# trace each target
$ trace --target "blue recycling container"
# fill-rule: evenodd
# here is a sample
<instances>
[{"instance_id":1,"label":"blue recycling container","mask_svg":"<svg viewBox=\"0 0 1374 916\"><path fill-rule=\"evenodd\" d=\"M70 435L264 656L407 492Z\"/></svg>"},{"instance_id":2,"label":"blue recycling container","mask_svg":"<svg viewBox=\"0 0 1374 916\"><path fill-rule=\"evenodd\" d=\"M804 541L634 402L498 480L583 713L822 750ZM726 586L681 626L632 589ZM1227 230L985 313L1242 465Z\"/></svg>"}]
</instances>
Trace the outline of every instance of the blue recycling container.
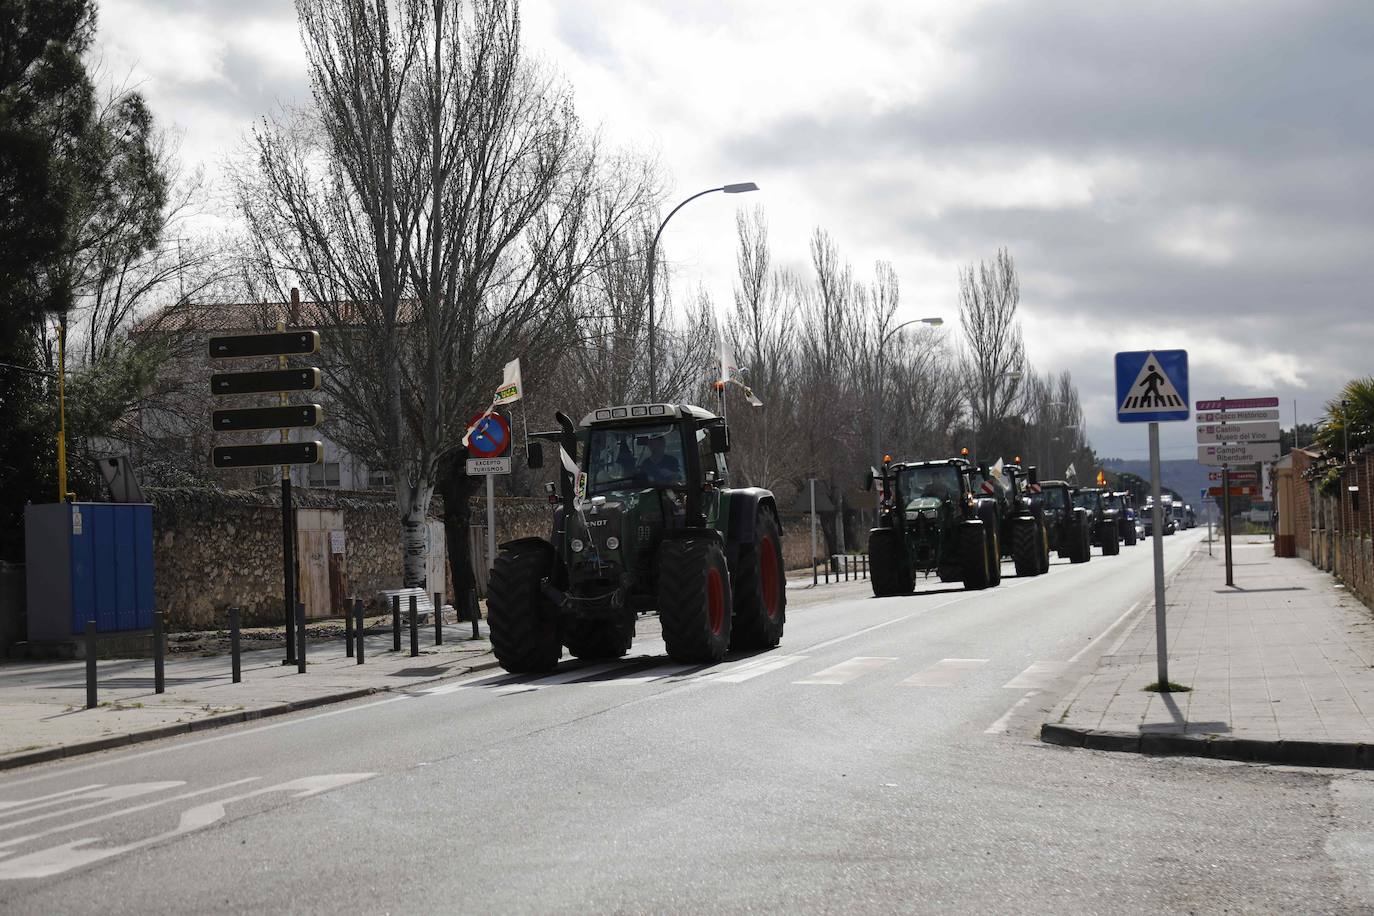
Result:
<instances>
[{"instance_id":1,"label":"blue recycling container","mask_svg":"<svg viewBox=\"0 0 1374 916\"><path fill-rule=\"evenodd\" d=\"M145 504L106 503L63 503L26 506L25 520L28 639L32 641L68 641L84 632L86 620L96 620L97 632L106 633L149 629L152 625L154 604L152 505Z\"/></svg>"}]
</instances>

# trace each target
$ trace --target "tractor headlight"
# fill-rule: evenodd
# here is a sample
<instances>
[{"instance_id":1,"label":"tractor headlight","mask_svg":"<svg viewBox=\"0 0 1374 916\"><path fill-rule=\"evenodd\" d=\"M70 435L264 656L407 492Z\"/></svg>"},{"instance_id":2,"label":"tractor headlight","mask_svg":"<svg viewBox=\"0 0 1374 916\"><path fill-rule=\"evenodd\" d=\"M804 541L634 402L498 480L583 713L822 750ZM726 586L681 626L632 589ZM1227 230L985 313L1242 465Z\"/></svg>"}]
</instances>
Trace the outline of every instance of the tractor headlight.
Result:
<instances>
[{"instance_id":1,"label":"tractor headlight","mask_svg":"<svg viewBox=\"0 0 1374 916\"><path fill-rule=\"evenodd\" d=\"M612 550L616 550L620 546L620 542L618 538L614 536L606 538L606 548Z\"/></svg>"},{"instance_id":2,"label":"tractor headlight","mask_svg":"<svg viewBox=\"0 0 1374 916\"><path fill-rule=\"evenodd\" d=\"M570 544L571 550L576 553L580 553L584 548L583 540L574 538Z\"/></svg>"}]
</instances>

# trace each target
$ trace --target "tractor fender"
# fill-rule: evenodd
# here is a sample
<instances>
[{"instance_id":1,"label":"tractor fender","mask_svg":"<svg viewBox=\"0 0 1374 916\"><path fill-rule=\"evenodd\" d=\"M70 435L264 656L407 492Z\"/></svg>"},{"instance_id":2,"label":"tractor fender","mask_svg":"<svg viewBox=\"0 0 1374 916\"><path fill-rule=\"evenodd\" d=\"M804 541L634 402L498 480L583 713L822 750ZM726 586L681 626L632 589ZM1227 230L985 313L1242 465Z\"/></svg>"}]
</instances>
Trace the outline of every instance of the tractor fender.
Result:
<instances>
[{"instance_id":1,"label":"tractor fender","mask_svg":"<svg viewBox=\"0 0 1374 916\"><path fill-rule=\"evenodd\" d=\"M553 555L553 570L550 578L553 585L565 587L568 579L567 568L555 545L546 539L535 536L528 536L503 542L498 545L498 551L521 547L539 548Z\"/></svg>"},{"instance_id":2,"label":"tractor fender","mask_svg":"<svg viewBox=\"0 0 1374 916\"><path fill-rule=\"evenodd\" d=\"M520 546L538 546L550 552L554 550L553 545L546 539L534 536L528 536L500 543L497 548L503 550Z\"/></svg>"},{"instance_id":3,"label":"tractor fender","mask_svg":"<svg viewBox=\"0 0 1374 916\"><path fill-rule=\"evenodd\" d=\"M664 530L662 540L675 540L691 538L712 538L720 540L720 532L712 528L700 527L683 527Z\"/></svg>"},{"instance_id":4,"label":"tractor fender","mask_svg":"<svg viewBox=\"0 0 1374 916\"><path fill-rule=\"evenodd\" d=\"M728 493L729 509L726 536L729 541L742 544L753 544L757 541L756 521L759 510L766 507L778 518L778 513L773 492L763 488L749 487L751 488L730 489Z\"/></svg>"}]
</instances>

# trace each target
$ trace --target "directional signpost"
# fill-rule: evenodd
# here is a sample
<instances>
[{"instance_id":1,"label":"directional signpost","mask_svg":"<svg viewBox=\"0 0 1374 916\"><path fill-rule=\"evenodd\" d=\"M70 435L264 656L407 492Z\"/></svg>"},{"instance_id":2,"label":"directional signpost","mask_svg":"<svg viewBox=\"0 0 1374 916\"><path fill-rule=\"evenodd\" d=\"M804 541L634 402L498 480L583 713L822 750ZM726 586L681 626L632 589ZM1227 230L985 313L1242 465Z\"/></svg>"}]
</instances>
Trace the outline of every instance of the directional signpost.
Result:
<instances>
[{"instance_id":1,"label":"directional signpost","mask_svg":"<svg viewBox=\"0 0 1374 916\"><path fill-rule=\"evenodd\" d=\"M316 367L288 368L286 356L318 353L319 335L317 331L287 330L279 324L276 332L212 337L207 345L210 359L278 357L278 369L216 373L211 376L211 394L221 396L278 393L279 406L213 410L212 427L216 433L279 429L279 442L213 447L211 455L211 466L221 469L281 466L283 570L286 648L285 664L295 663L300 674L305 672L304 652L296 653L295 614L296 598L295 565L295 529L289 466L317 464L323 459L323 444L319 441L289 442L289 428L315 428L324 419L321 404L289 405L286 392L319 390L322 372Z\"/></svg>"},{"instance_id":2,"label":"directional signpost","mask_svg":"<svg viewBox=\"0 0 1374 916\"><path fill-rule=\"evenodd\" d=\"M512 466L512 434L509 414L505 411L489 410L472 418L468 427L466 473L470 476L486 476L486 485L488 524L488 563L495 560L495 547L494 476L498 474L510 474Z\"/></svg>"},{"instance_id":3,"label":"directional signpost","mask_svg":"<svg viewBox=\"0 0 1374 916\"><path fill-rule=\"evenodd\" d=\"M1209 492L1222 498L1222 508L1225 555L1226 585L1233 587L1232 535L1230 496L1255 495L1259 474L1255 471L1231 471L1231 465L1265 463L1277 460L1279 456L1279 400L1275 397L1258 398L1205 400L1197 402L1197 426L1198 460L1201 464L1221 467L1219 486L1209 488ZM1209 482L1215 479L1214 472L1209 472ZM1232 486L1243 481L1245 486Z\"/></svg>"},{"instance_id":4,"label":"directional signpost","mask_svg":"<svg viewBox=\"0 0 1374 916\"><path fill-rule=\"evenodd\" d=\"M1149 424L1149 448L1153 505L1152 538L1154 550L1155 610L1157 646L1158 688L1168 692L1167 651L1163 554L1163 529L1159 435L1159 422L1189 420L1188 365L1187 352L1183 350L1148 351L1118 352L1115 357L1117 420L1124 423L1144 422Z\"/></svg>"}]
</instances>

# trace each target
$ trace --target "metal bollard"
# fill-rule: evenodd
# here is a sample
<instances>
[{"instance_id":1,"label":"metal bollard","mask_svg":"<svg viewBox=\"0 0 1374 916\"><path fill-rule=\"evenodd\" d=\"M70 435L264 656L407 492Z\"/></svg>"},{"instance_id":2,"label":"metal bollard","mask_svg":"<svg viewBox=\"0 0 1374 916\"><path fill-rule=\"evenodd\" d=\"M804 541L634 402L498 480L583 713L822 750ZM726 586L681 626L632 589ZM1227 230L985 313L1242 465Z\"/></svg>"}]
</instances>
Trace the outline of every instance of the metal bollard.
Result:
<instances>
[{"instance_id":1,"label":"metal bollard","mask_svg":"<svg viewBox=\"0 0 1374 916\"><path fill-rule=\"evenodd\" d=\"M831 559L828 554L824 559L824 579L826 584L830 584L831 563Z\"/></svg>"},{"instance_id":2,"label":"metal bollard","mask_svg":"<svg viewBox=\"0 0 1374 916\"><path fill-rule=\"evenodd\" d=\"M96 708L98 704L96 678L97 680L96 659L96 621L88 620L85 626L86 682L86 709Z\"/></svg>"},{"instance_id":3,"label":"metal bollard","mask_svg":"<svg viewBox=\"0 0 1374 916\"><path fill-rule=\"evenodd\" d=\"M844 581L848 582L850 578L850 555L847 554L843 555L844 565Z\"/></svg>"},{"instance_id":4,"label":"metal bollard","mask_svg":"<svg viewBox=\"0 0 1374 916\"><path fill-rule=\"evenodd\" d=\"M442 592L435 592L433 595L434 615L435 633L435 645L442 645L443 641L443 635Z\"/></svg>"},{"instance_id":5,"label":"metal bollard","mask_svg":"<svg viewBox=\"0 0 1374 916\"><path fill-rule=\"evenodd\" d=\"M154 688L155 694L165 694L165 624L163 612L154 612L153 619L154 665Z\"/></svg>"},{"instance_id":6,"label":"metal bollard","mask_svg":"<svg viewBox=\"0 0 1374 916\"><path fill-rule=\"evenodd\" d=\"M400 595L393 595L392 604L393 652L399 652L401 648L400 607Z\"/></svg>"},{"instance_id":7,"label":"metal bollard","mask_svg":"<svg viewBox=\"0 0 1374 916\"><path fill-rule=\"evenodd\" d=\"M354 629L353 610L351 605L347 603L347 598L344 611L345 623L345 631L346 657L354 657Z\"/></svg>"},{"instance_id":8,"label":"metal bollard","mask_svg":"<svg viewBox=\"0 0 1374 916\"><path fill-rule=\"evenodd\" d=\"M469 593L470 597L472 629L472 639L480 639L479 621L480 623L480 607L475 590Z\"/></svg>"},{"instance_id":9,"label":"metal bollard","mask_svg":"<svg viewBox=\"0 0 1374 916\"><path fill-rule=\"evenodd\" d=\"M236 607L229 607L229 616L231 665L232 683L241 683L241 656L240 609Z\"/></svg>"},{"instance_id":10,"label":"metal bollard","mask_svg":"<svg viewBox=\"0 0 1374 916\"><path fill-rule=\"evenodd\" d=\"M418 596L411 594L409 602L409 625L410 647L410 656L415 657L419 655L418 632L418 612L417 608Z\"/></svg>"},{"instance_id":11,"label":"metal bollard","mask_svg":"<svg viewBox=\"0 0 1374 916\"><path fill-rule=\"evenodd\" d=\"M364 664L364 637L365 633L364 622L364 613L365 607L362 598L357 598L354 603L353 612L355 619L354 631L356 642L356 664Z\"/></svg>"},{"instance_id":12,"label":"metal bollard","mask_svg":"<svg viewBox=\"0 0 1374 916\"><path fill-rule=\"evenodd\" d=\"M306 643L305 606L303 602L297 602L295 619L296 623L297 649L297 669L300 674L306 673Z\"/></svg>"}]
</instances>

